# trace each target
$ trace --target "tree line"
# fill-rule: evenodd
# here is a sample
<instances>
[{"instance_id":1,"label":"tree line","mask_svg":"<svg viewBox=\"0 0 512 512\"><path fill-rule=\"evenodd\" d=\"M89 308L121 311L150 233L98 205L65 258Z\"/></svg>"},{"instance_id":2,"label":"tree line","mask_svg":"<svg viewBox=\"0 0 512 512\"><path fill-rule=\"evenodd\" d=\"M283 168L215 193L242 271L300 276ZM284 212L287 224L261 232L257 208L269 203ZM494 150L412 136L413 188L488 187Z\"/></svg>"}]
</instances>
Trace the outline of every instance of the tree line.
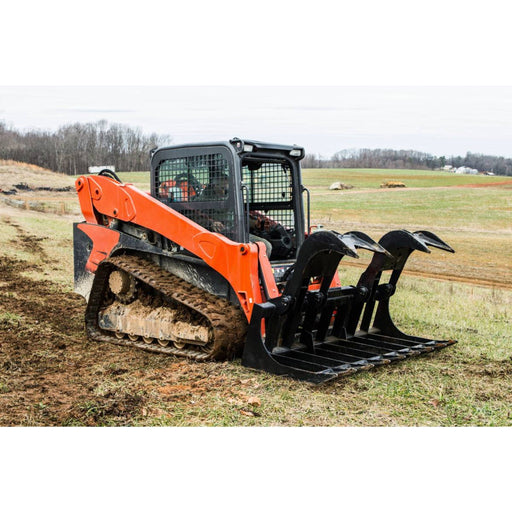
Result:
<instances>
[{"instance_id":1,"label":"tree line","mask_svg":"<svg viewBox=\"0 0 512 512\"><path fill-rule=\"evenodd\" d=\"M102 120L94 123L75 123L62 126L55 131L36 130L20 131L0 121L0 159L10 159L38 165L55 171L73 175L86 173L89 166L114 165L118 171L143 171L149 169L149 151L156 147L170 144L171 136L152 133L146 136L140 129L121 124L115 124ZM302 163L304 168L378 168L401 169L435 169L450 165L454 167L466 166L501 175L512 176L512 158L508 158L467 152L465 156L438 157L427 153L411 150L373 149L348 149L337 152L329 159L313 154L307 154Z\"/></svg>"},{"instance_id":2,"label":"tree line","mask_svg":"<svg viewBox=\"0 0 512 512\"><path fill-rule=\"evenodd\" d=\"M0 122L0 159L9 159L33 164L59 172L73 175L87 173L89 166L114 165L117 171L141 171L149 169L149 151L158 146L169 144L171 138L167 135L161 135L154 133L147 135L143 134L140 128L134 128L120 124L112 124L103 120L93 123L75 123L62 126L55 131L35 130L21 131L7 127L5 123Z\"/></svg>"},{"instance_id":3,"label":"tree line","mask_svg":"<svg viewBox=\"0 0 512 512\"><path fill-rule=\"evenodd\" d=\"M372 149L351 149L337 152L331 158L326 159L314 154L307 154L302 163L303 168L373 168L396 169L438 169L448 165L455 167L465 166L500 175L512 176L512 158L507 158L496 156L467 152L465 156L435 156L431 154L412 150Z\"/></svg>"}]
</instances>

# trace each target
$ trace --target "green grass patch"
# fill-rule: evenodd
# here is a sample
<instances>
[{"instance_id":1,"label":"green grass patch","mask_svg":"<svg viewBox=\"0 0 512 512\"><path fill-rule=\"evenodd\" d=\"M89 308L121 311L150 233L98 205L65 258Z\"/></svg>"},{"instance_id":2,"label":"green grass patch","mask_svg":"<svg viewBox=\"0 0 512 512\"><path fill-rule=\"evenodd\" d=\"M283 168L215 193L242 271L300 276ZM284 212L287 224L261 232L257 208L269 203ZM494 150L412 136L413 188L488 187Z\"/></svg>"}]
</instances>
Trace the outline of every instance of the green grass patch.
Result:
<instances>
[{"instance_id":1,"label":"green grass patch","mask_svg":"<svg viewBox=\"0 0 512 512\"><path fill-rule=\"evenodd\" d=\"M150 171L144 172L121 172L117 173L120 179L125 183L129 183L133 184L146 191L149 191L150 187Z\"/></svg>"},{"instance_id":2,"label":"green grass patch","mask_svg":"<svg viewBox=\"0 0 512 512\"><path fill-rule=\"evenodd\" d=\"M424 225L427 220L429 226L441 226L454 229L477 230L510 230L512 215L512 197L509 189L497 188L458 188L442 190L428 189L420 190L396 190L379 193L357 193L333 191L312 193L312 218L315 222L339 220L357 220L370 224L386 224Z\"/></svg>"},{"instance_id":3,"label":"green grass patch","mask_svg":"<svg viewBox=\"0 0 512 512\"><path fill-rule=\"evenodd\" d=\"M20 315L15 313L5 312L4 313L0 313L0 325L5 328L5 327L9 328L10 327L19 327L23 319L24 318Z\"/></svg>"},{"instance_id":4,"label":"green grass patch","mask_svg":"<svg viewBox=\"0 0 512 512\"><path fill-rule=\"evenodd\" d=\"M440 171L388 169L303 169L303 178L304 184L314 190L319 189L327 189L333 182L340 181L358 188L379 188L384 181L401 181L408 187L419 187L423 188L436 187L445 187L465 185L501 183L509 180L512 187L512 178L501 176L490 176L457 174Z\"/></svg>"}]
</instances>

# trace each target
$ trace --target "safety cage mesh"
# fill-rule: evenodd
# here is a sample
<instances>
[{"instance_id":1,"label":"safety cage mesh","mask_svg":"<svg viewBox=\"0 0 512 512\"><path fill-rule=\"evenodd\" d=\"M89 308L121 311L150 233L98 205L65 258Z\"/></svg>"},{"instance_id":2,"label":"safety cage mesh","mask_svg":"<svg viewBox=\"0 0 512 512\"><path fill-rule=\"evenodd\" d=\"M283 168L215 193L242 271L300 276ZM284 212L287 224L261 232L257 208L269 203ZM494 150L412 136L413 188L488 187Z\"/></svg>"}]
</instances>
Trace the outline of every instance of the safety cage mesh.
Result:
<instances>
[{"instance_id":1,"label":"safety cage mesh","mask_svg":"<svg viewBox=\"0 0 512 512\"><path fill-rule=\"evenodd\" d=\"M266 240L267 244L267 253L271 261L284 260L295 257L297 246L297 242L294 209L293 181L292 170L288 162L283 160L261 161L246 159L242 162L242 178L248 190L245 202L249 202L250 241Z\"/></svg>"},{"instance_id":2,"label":"safety cage mesh","mask_svg":"<svg viewBox=\"0 0 512 512\"><path fill-rule=\"evenodd\" d=\"M242 167L242 172L243 180L248 188L250 212L255 214L262 215L267 227L275 222L280 224L287 229L294 229L293 190L293 186L291 168L287 162L264 162L257 168L258 164L245 163Z\"/></svg>"},{"instance_id":3,"label":"safety cage mesh","mask_svg":"<svg viewBox=\"0 0 512 512\"><path fill-rule=\"evenodd\" d=\"M230 187L229 174L230 170L228 160L220 153L201 154L168 159L161 161L154 172L154 188L156 198L172 207L198 224L211 231L222 233L229 238L234 239L234 209L229 207Z\"/></svg>"}]
</instances>

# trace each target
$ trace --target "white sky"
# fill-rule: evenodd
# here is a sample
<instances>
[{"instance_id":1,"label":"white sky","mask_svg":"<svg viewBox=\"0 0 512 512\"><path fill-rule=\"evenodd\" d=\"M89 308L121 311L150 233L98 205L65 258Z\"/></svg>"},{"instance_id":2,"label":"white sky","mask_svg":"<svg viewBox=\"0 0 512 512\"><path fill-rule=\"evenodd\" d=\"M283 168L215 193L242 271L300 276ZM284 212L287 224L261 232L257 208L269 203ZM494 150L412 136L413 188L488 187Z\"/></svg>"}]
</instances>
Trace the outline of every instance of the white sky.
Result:
<instances>
[{"instance_id":1,"label":"white sky","mask_svg":"<svg viewBox=\"0 0 512 512\"><path fill-rule=\"evenodd\" d=\"M235 136L304 146L307 152L330 156L341 149L366 147L375 148L413 149L439 155L464 155L467 151L512 157L512 87L423 86L360 86L136 86L5 86L0 88L0 119L20 129L37 128L54 129L63 124L75 122L93 122L101 119L141 127L144 132L156 132L170 135L175 143L227 139Z\"/></svg>"},{"instance_id":2,"label":"white sky","mask_svg":"<svg viewBox=\"0 0 512 512\"><path fill-rule=\"evenodd\" d=\"M93 0L75 7L66 0L7 2L2 7L0 78L0 119L19 128L55 128L65 123L105 120L141 127L145 132L167 133L177 142L228 139L234 136L301 145L309 152L328 157L339 150L357 147L413 149L439 155L464 155L467 151L512 157L512 74L508 1L431 0L428 4L403 0L314 1L260 0L257 4L232 0L174 2L153 0L143 2Z\"/></svg>"}]
</instances>

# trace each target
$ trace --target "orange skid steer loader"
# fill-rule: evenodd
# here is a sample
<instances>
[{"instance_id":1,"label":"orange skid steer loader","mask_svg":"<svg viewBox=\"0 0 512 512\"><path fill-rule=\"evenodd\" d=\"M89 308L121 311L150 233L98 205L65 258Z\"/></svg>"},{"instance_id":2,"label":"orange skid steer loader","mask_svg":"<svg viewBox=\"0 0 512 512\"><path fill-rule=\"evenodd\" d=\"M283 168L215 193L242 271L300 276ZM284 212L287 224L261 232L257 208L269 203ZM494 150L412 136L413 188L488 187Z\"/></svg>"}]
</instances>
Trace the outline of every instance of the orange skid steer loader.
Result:
<instances>
[{"instance_id":1,"label":"orange skid steer loader","mask_svg":"<svg viewBox=\"0 0 512 512\"><path fill-rule=\"evenodd\" d=\"M430 253L430 246L453 253L453 249L429 231L390 231L377 243L362 232L311 231L309 191L301 184L300 161L305 155L302 147L235 139L224 142L193 144L159 148L151 153L151 194L122 183L111 169L76 179L76 186L84 221L74 225L74 256L75 290L87 299L85 321L88 338L201 360L240 357L245 366L316 383L397 361L456 343L406 335L397 328L390 317L389 304L407 259L414 250ZM356 285L342 285L337 272L342 257L358 258L358 250L372 251L373 258Z\"/></svg>"}]
</instances>

